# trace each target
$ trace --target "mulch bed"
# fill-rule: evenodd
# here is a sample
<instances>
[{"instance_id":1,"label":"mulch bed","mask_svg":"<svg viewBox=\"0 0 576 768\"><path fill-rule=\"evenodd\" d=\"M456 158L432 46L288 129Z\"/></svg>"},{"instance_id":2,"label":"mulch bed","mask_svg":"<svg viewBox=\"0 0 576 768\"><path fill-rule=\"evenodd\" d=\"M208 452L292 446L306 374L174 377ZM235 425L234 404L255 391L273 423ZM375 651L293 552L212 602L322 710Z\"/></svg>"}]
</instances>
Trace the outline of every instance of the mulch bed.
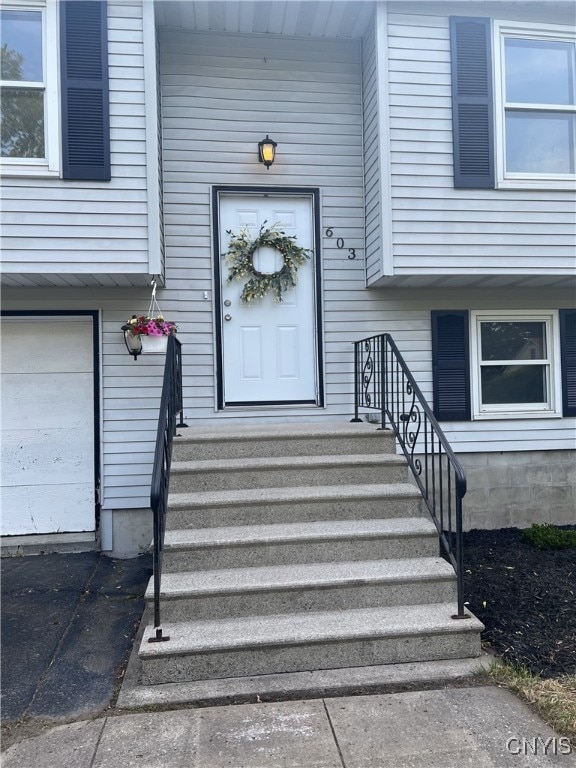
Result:
<instances>
[{"instance_id":1,"label":"mulch bed","mask_svg":"<svg viewBox=\"0 0 576 768\"><path fill-rule=\"evenodd\" d=\"M465 593L469 608L486 626L482 637L485 647L506 660L521 664L534 673L548 678L576 674L576 549L554 550L540 550L523 540L520 529L509 528L494 531L474 530L464 534Z\"/></svg>"}]
</instances>

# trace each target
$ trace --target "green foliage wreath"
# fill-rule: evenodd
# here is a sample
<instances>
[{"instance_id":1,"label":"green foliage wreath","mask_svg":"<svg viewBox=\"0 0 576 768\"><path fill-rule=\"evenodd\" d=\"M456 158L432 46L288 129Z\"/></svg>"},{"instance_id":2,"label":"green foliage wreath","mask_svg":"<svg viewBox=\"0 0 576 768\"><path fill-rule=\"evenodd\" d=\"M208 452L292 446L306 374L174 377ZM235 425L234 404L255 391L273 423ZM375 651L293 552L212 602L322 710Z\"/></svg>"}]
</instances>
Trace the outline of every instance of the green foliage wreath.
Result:
<instances>
[{"instance_id":1,"label":"green foliage wreath","mask_svg":"<svg viewBox=\"0 0 576 768\"><path fill-rule=\"evenodd\" d=\"M256 299L263 298L270 290L276 302L282 302L282 294L297 283L297 269L310 257L312 250L297 246L295 236L288 236L274 225L267 229L264 221L256 238L252 240L248 229L244 227L235 237L230 229L226 233L232 236L225 258L228 266L228 282L247 277L251 278L244 285L240 298L242 302L249 303ZM254 268L253 257L258 248L266 246L276 249L283 257L283 267L274 273L260 273Z\"/></svg>"}]
</instances>

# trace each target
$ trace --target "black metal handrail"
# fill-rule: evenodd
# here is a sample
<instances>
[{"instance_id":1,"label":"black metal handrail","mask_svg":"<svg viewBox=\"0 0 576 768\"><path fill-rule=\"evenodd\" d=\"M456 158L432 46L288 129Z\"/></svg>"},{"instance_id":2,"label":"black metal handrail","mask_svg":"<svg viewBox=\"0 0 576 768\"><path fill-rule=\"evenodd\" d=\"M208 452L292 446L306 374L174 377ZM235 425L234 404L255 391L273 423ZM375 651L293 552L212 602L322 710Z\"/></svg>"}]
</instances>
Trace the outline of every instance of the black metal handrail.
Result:
<instances>
[{"instance_id":1,"label":"black metal handrail","mask_svg":"<svg viewBox=\"0 0 576 768\"><path fill-rule=\"evenodd\" d=\"M163 552L173 439L177 427L188 426L182 422L183 407L182 384L182 363L181 344L177 338L171 335L168 339L161 398L151 486L151 506L153 513L153 572L154 594L154 620L155 636L149 639L149 642L159 642L169 640L169 637L163 635L160 618L160 596ZM180 423L176 423L177 414L180 414Z\"/></svg>"},{"instance_id":2,"label":"black metal handrail","mask_svg":"<svg viewBox=\"0 0 576 768\"><path fill-rule=\"evenodd\" d=\"M466 492L466 478L461 465L391 336L385 333L355 342L355 421L361 421L358 410L365 408L380 411L383 430L389 423L400 445L438 531L443 552L455 569L457 582L457 613L452 618L470 618L464 608L462 513L462 500Z\"/></svg>"}]
</instances>

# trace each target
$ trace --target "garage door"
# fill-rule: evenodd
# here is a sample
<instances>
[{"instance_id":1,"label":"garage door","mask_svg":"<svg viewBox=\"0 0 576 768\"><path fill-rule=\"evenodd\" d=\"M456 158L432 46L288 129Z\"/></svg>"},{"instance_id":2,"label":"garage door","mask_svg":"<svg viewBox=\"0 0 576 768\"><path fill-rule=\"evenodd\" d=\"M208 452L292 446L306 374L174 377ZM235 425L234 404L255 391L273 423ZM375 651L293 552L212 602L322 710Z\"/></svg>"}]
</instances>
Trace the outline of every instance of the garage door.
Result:
<instances>
[{"instance_id":1,"label":"garage door","mask_svg":"<svg viewBox=\"0 0 576 768\"><path fill-rule=\"evenodd\" d=\"M2 535L91 531L95 530L93 336L91 318L35 318L4 318L1 324L2 364L1 388L2 468L1 492L2 510Z\"/></svg>"}]
</instances>

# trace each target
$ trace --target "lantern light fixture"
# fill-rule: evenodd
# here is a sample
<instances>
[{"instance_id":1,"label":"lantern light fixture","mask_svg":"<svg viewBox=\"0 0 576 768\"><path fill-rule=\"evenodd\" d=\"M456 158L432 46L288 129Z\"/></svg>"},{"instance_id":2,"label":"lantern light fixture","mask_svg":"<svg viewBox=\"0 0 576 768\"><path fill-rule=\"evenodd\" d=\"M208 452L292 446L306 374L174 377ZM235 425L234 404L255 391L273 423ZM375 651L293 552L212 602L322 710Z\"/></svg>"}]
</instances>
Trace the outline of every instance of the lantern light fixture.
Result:
<instances>
[{"instance_id":1,"label":"lantern light fixture","mask_svg":"<svg viewBox=\"0 0 576 768\"><path fill-rule=\"evenodd\" d=\"M258 143L258 149L259 161L265 164L267 170L269 170L270 166L274 163L277 143L266 134L266 138L262 140Z\"/></svg>"},{"instance_id":2,"label":"lantern light fixture","mask_svg":"<svg viewBox=\"0 0 576 768\"><path fill-rule=\"evenodd\" d=\"M128 353L133 356L135 361L142 352L142 345L141 336L132 334L133 326L127 323L120 328L124 333L124 340Z\"/></svg>"}]
</instances>

